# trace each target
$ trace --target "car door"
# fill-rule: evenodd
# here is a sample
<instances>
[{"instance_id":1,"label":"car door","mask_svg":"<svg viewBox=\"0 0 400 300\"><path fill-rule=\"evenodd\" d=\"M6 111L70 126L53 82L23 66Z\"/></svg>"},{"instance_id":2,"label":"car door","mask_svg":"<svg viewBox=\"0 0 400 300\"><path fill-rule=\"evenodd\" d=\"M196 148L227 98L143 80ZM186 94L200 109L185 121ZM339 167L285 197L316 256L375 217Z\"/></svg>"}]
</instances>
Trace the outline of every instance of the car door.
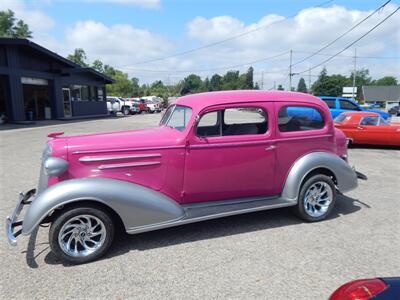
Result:
<instances>
[{"instance_id":1,"label":"car door","mask_svg":"<svg viewBox=\"0 0 400 300\"><path fill-rule=\"evenodd\" d=\"M360 107L356 104L349 100L339 99L339 103L340 109L341 112L350 111L361 111Z\"/></svg>"},{"instance_id":2,"label":"car door","mask_svg":"<svg viewBox=\"0 0 400 300\"><path fill-rule=\"evenodd\" d=\"M361 144L384 145L390 145L392 134L391 125L384 125L385 121L379 116L366 116L361 118L360 122L357 128L357 142Z\"/></svg>"},{"instance_id":3,"label":"car door","mask_svg":"<svg viewBox=\"0 0 400 300\"><path fill-rule=\"evenodd\" d=\"M188 141L185 165L184 184L184 199L185 203L202 202L260 196L271 196L274 192L274 179L275 157L273 112L271 103L259 103L251 104L248 104L218 107L200 114L198 122L193 128Z\"/></svg>"}]
</instances>

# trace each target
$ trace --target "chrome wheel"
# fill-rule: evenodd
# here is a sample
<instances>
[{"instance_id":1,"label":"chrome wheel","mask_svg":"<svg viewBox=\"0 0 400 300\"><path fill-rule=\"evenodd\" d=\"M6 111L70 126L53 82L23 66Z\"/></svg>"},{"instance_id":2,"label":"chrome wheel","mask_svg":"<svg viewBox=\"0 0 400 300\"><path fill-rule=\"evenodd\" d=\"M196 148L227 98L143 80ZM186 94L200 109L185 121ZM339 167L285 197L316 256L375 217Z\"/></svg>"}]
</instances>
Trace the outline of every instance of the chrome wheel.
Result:
<instances>
[{"instance_id":1,"label":"chrome wheel","mask_svg":"<svg viewBox=\"0 0 400 300\"><path fill-rule=\"evenodd\" d=\"M330 185L323 181L319 181L312 184L307 190L304 197L303 201L305 210L307 214L313 217L320 217L326 214L333 199L333 191Z\"/></svg>"},{"instance_id":2,"label":"chrome wheel","mask_svg":"<svg viewBox=\"0 0 400 300\"><path fill-rule=\"evenodd\" d=\"M79 215L68 220L62 227L58 235L58 242L60 247L65 254L75 257L85 257L99 250L103 245L106 239L106 229L104 223L98 218L92 215Z\"/></svg>"}]
</instances>

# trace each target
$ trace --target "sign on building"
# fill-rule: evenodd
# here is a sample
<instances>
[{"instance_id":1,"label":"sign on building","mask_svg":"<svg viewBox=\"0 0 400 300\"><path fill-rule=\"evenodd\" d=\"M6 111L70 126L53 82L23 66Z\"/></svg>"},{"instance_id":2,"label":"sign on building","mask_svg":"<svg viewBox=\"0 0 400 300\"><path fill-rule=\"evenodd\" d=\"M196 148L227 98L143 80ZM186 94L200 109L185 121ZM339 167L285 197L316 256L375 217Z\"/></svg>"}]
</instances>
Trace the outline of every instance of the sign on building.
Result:
<instances>
[{"instance_id":1,"label":"sign on building","mask_svg":"<svg viewBox=\"0 0 400 300\"><path fill-rule=\"evenodd\" d=\"M353 92L353 87L343 87L342 96L342 97L349 98L356 98L357 94L357 87L354 87L354 95Z\"/></svg>"}]
</instances>

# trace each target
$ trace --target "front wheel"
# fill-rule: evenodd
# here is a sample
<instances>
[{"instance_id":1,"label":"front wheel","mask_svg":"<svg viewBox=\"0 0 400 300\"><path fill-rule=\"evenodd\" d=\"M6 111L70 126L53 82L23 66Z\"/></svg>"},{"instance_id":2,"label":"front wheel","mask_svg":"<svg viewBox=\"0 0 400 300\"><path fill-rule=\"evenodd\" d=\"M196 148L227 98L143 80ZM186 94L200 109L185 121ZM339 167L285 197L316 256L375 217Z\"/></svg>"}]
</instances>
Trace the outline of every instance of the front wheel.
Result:
<instances>
[{"instance_id":1,"label":"front wheel","mask_svg":"<svg viewBox=\"0 0 400 300\"><path fill-rule=\"evenodd\" d=\"M309 222L313 222L320 221L324 219L329 215L333 208L335 203L336 197L336 191L334 183L332 179L325 175L319 174L311 177L306 180L303 184L300 190L298 199L298 203L296 207L296 214L304 220Z\"/></svg>"},{"instance_id":2,"label":"front wheel","mask_svg":"<svg viewBox=\"0 0 400 300\"><path fill-rule=\"evenodd\" d=\"M94 260L104 255L111 246L114 236L115 227L111 217L108 212L94 206L87 206L83 207L73 207L62 212L55 220L52 224L49 233L49 240L52 251L63 261L73 264L77 264L86 263Z\"/></svg>"}]
</instances>

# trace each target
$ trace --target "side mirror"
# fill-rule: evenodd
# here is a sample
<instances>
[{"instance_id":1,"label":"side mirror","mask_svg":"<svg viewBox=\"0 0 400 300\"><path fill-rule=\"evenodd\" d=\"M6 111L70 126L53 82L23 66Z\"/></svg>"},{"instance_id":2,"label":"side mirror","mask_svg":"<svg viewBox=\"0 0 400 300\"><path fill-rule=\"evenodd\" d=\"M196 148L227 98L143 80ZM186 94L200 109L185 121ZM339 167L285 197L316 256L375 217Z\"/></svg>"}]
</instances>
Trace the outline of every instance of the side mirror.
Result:
<instances>
[{"instance_id":1,"label":"side mirror","mask_svg":"<svg viewBox=\"0 0 400 300\"><path fill-rule=\"evenodd\" d=\"M195 124L198 124L200 120L200 115L197 115L195 118Z\"/></svg>"}]
</instances>

